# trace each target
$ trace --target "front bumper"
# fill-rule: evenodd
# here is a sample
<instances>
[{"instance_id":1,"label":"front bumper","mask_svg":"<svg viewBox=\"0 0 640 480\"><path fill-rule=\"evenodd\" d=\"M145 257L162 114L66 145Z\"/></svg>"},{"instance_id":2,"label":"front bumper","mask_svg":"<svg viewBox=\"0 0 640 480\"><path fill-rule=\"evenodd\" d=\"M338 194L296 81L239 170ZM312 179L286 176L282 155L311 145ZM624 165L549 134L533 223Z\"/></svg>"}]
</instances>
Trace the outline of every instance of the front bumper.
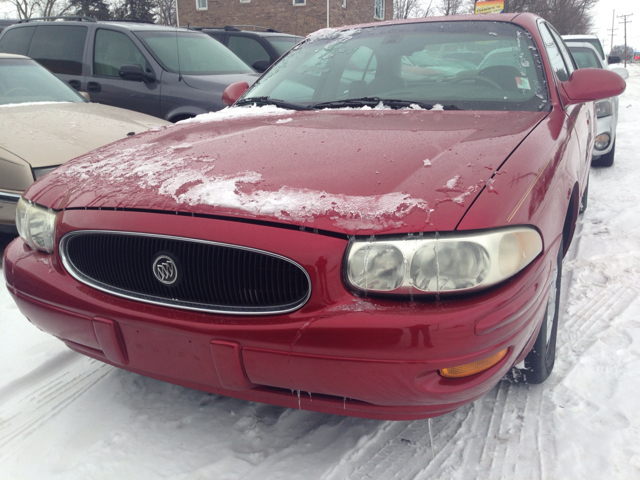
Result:
<instances>
[{"instance_id":1,"label":"front bumper","mask_svg":"<svg viewBox=\"0 0 640 480\"><path fill-rule=\"evenodd\" d=\"M57 254L48 255L30 249L18 237L5 251L5 274L8 288L24 315L41 329L63 340L72 349L122 368L179 385L248 400L329 413L397 420L424 418L446 413L479 397L492 388L515 363L521 361L535 337L545 310L550 273L555 253L546 251L516 278L481 294L437 301L402 301L355 297L341 282L341 264L348 240L295 230L202 218L167 216L153 213L65 211L59 226L60 233L85 228L132 230L168 235L179 231L181 236L214 240L266 250L291 258L307 269L313 286L312 296L303 308L288 314L249 317L203 313L147 304L106 294L78 282L65 271ZM506 358L484 372L462 379L441 378L437 370L481 360L504 349L510 349Z\"/></svg>"},{"instance_id":2,"label":"front bumper","mask_svg":"<svg viewBox=\"0 0 640 480\"><path fill-rule=\"evenodd\" d=\"M601 117L597 119L597 136L602 134L606 134L610 136L610 141L606 148L599 150L594 147L593 152L593 157L597 158L598 157L607 154L612 150L615 139L615 129L614 116L610 115L605 117Z\"/></svg>"}]
</instances>

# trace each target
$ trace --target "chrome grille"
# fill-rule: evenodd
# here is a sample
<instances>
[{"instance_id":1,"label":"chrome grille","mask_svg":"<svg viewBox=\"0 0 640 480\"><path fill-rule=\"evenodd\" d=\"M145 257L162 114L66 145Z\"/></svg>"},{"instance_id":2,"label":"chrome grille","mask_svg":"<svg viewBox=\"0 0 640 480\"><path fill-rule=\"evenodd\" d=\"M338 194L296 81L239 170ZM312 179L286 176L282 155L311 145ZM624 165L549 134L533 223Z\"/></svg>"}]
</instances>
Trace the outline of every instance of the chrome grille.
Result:
<instances>
[{"instance_id":1,"label":"chrome grille","mask_svg":"<svg viewBox=\"0 0 640 480\"><path fill-rule=\"evenodd\" d=\"M98 289L120 296L150 303L200 311L235 314L269 314L290 312L305 304L311 293L310 278L300 265L282 256L258 250L226 244L176 237L131 233L96 231L80 231L67 234L61 239L60 252L64 266L74 278ZM160 258L165 263L163 272L166 273L166 258L170 258L178 272L178 280L166 285L153 271Z\"/></svg>"}]
</instances>

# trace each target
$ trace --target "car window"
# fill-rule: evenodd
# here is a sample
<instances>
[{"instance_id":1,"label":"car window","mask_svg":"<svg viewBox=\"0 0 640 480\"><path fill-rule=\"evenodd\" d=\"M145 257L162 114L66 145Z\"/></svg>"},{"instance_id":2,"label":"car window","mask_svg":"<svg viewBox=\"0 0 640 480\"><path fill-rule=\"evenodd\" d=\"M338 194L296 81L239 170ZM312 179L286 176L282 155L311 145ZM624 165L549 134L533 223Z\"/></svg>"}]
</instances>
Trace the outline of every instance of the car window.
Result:
<instances>
[{"instance_id":1,"label":"car window","mask_svg":"<svg viewBox=\"0 0 640 480\"><path fill-rule=\"evenodd\" d=\"M551 67L555 73L558 80L561 81L567 81L570 75L569 70L557 45L546 24L540 24L540 32Z\"/></svg>"},{"instance_id":2,"label":"car window","mask_svg":"<svg viewBox=\"0 0 640 480\"><path fill-rule=\"evenodd\" d=\"M253 73L253 70L225 46L207 35L197 33L154 31L136 32L136 34L165 69L172 72L193 75L206 75L240 73Z\"/></svg>"},{"instance_id":3,"label":"car window","mask_svg":"<svg viewBox=\"0 0 640 480\"><path fill-rule=\"evenodd\" d=\"M0 40L0 53L10 53L23 55L27 56L29 45L33 36L36 27L20 27L9 30L7 30Z\"/></svg>"},{"instance_id":4,"label":"car window","mask_svg":"<svg viewBox=\"0 0 640 480\"><path fill-rule=\"evenodd\" d=\"M518 110L547 109L548 92L540 66L538 51L529 33L521 27L505 23L471 22L435 22L365 28L320 33L310 37L287 54L264 75L244 97L267 96L305 106L321 103L372 96L384 99L447 105L460 109Z\"/></svg>"},{"instance_id":5,"label":"car window","mask_svg":"<svg viewBox=\"0 0 640 480\"><path fill-rule=\"evenodd\" d=\"M588 48L584 47L573 47L572 45L569 49L579 69L580 68L602 68L602 65L599 59L597 54L592 50Z\"/></svg>"},{"instance_id":6,"label":"car window","mask_svg":"<svg viewBox=\"0 0 640 480\"><path fill-rule=\"evenodd\" d=\"M257 61L263 60L270 61L270 56L263 46L256 40L252 38L234 35L230 35L228 41L228 48L244 61L247 65L252 66Z\"/></svg>"},{"instance_id":7,"label":"car window","mask_svg":"<svg viewBox=\"0 0 640 480\"><path fill-rule=\"evenodd\" d=\"M594 46L600 55L601 56L599 57L605 60L605 56L602 45L599 39L595 38L590 38L583 40L590 44Z\"/></svg>"},{"instance_id":8,"label":"car window","mask_svg":"<svg viewBox=\"0 0 640 480\"><path fill-rule=\"evenodd\" d=\"M547 24L547 26L556 43L565 63L569 77L570 77L573 72L576 68L573 58L559 33L555 29L552 25Z\"/></svg>"},{"instance_id":9,"label":"car window","mask_svg":"<svg viewBox=\"0 0 640 480\"><path fill-rule=\"evenodd\" d=\"M145 58L133 41L124 34L116 31L103 29L97 29L94 48L93 75L104 76L119 77L119 71L122 65L139 65L144 69L150 68L149 67Z\"/></svg>"},{"instance_id":10,"label":"car window","mask_svg":"<svg viewBox=\"0 0 640 480\"><path fill-rule=\"evenodd\" d=\"M82 75L83 56L86 37L88 30L86 26L55 25L47 26L37 26L31 41L27 55L54 73L70 75Z\"/></svg>"},{"instance_id":11,"label":"car window","mask_svg":"<svg viewBox=\"0 0 640 480\"><path fill-rule=\"evenodd\" d=\"M277 37L270 36L264 38L275 50L279 57L281 56L303 39L303 37Z\"/></svg>"},{"instance_id":12,"label":"car window","mask_svg":"<svg viewBox=\"0 0 640 480\"><path fill-rule=\"evenodd\" d=\"M0 101L1 105L40 102L70 102L79 103L87 101L45 68L31 60L23 59L1 59L0 64Z\"/></svg>"}]
</instances>

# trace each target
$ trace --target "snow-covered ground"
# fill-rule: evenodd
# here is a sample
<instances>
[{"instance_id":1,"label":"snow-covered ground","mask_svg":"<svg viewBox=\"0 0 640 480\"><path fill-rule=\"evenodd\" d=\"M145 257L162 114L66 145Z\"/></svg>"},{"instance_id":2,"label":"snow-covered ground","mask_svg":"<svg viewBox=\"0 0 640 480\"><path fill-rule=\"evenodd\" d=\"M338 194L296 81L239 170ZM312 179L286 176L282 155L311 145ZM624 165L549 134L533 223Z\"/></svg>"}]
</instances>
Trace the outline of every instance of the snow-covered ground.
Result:
<instances>
[{"instance_id":1,"label":"snow-covered ground","mask_svg":"<svg viewBox=\"0 0 640 480\"><path fill-rule=\"evenodd\" d=\"M640 217L640 67L631 66L627 92L621 97L616 162L612 168L591 170L590 199L564 267L564 291L556 367L547 383L537 386L512 385L504 381L483 398L452 413L428 421L392 422L358 419L287 409L206 394L132 374L71 352L62 343L34 328L17 310L2 281L0 287L0 480L45 479L306 479L640 479Z\"/></svg>"}]
</instances>

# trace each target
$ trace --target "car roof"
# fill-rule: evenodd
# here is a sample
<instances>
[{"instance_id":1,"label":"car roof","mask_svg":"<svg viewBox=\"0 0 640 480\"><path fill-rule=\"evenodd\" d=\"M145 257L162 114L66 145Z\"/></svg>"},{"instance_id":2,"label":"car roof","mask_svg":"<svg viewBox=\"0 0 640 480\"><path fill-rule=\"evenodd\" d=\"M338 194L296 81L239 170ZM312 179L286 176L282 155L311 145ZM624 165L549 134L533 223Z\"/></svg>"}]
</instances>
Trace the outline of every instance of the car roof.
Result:
<instances>
[{"instance_id":1,"label":"car roof","mask_svg":"<svg viewBox=\"0 0 640 480\"><path fill-rule=\"evenodd\" d=\"M381 22L377 22L349 25L327 29L323 28L308 35L313 36L317 34L321 34L327 31L338 31L351 30L359 28L376 27L417 23L445 22L472 21L497 22L515 23L521 25L529 25L537 19L543 18L535 14L527 12L523 13L504 13L490 14L468 15L454 15L444 16L424 17L405 19L392 20Z\"/></svg>"},{"instance_id":2,"label":"car roof","mask_svg":"<svg viewBox=\"0 0 640 480\"><path fill-rule=\"evenodd\" d=\"M28 57L23 55L6 53L0 53L0 59L19 59L32 60Z\"/></svg>"},{"instance_id":3,"label":"car roof","mask_svg":"<svg viewBox=\"0 0 640 480\"><path fill-rule=\"evenodd\" d=\"M150 31L185 32L200 33L185 27L172 27L168 26L142 22L131 22L122 20L104 21L97 21L94 19L83 17L42 17L44 18L25 19L7 28L18 28L22 26L35 24L40 25L71 25L86 24L113 25L117 26L121 28L133 31Z\"/></svg>"},{"instance_id":4,"label":"car roof","mask_svg":"<svg viewBox=\"0 0 640 480\"><path fill-rule=\"evenodd\" d=\"M304 38L299 36L277 31L266 27L254 27L262 30L257 30L243 29L244 25L232 26L218 27L188 27L191 29L205 32L224 33L233 33L254 34L261 37L278 36L285 36L289 37Z\"/></svg>"},{"instance_id":5,"label":"car roof","mask_svg":"<svg viewBox=\"0 0 640 480\"><path fill-rule=\"evenodd\" d=\"M583 34L576 34L572 35L562 35L562 39L569 41L573 40L590 39L598 39L600 38L595 35Z\"/></svg>"}]
</instances>

